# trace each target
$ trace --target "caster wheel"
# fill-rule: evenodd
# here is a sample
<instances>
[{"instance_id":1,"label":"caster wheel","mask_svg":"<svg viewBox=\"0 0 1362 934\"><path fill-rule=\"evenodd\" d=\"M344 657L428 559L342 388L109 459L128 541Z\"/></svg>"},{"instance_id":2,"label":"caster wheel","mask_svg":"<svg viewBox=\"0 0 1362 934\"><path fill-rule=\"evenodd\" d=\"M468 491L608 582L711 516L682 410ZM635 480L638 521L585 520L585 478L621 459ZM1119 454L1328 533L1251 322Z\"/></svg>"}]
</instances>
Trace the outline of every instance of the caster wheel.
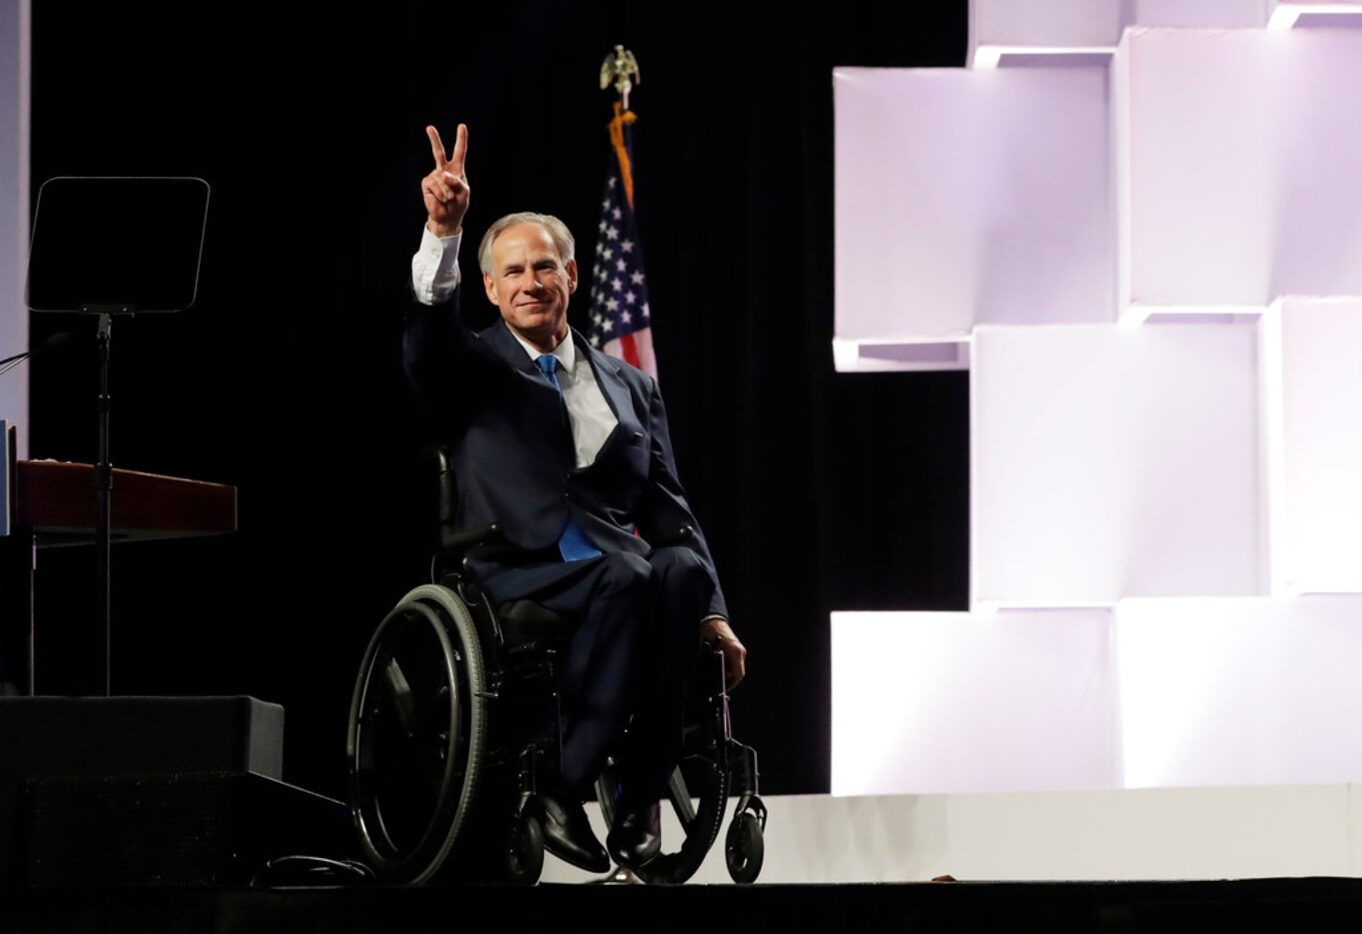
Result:
<instances>
[{"instance_id":1,"label":"caster wheel","mask_svg":"<svg viewBox=\"0 0 1362 934\"><path fill-rule=\"evenodd\" d=\"M745 811L734 817L726 837L725 858L729 874L734 881L741 884L749 884L755 881L761 870L764 857L764 841L761 827L756 815Z\"/></svg>"},{"instance_id":2,"label":"caster wheel","mask_svg":"<svg viewBox=\"0 0 1362 934\"><path fill-rule=\"evenodd\" d=\"M530 813L523 813L513 818L503 853L508 880L513 884L530 885L537 883L542 872L544 857L544 843L542 827L538 818Z\"/></svg>"}]
</instances>

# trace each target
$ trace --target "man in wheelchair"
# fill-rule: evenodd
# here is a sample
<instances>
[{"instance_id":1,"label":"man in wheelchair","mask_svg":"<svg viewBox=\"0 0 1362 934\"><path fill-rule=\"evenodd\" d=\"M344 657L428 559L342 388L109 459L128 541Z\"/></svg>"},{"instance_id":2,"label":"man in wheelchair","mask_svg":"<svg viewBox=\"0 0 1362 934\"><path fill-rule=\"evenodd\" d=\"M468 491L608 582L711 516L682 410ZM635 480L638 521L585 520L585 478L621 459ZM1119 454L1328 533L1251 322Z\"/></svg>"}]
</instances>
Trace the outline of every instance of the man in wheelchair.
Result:
<instances>
[{"instance_id":1,"label":"man in wheelchair","mask_svg":"<svg viewBox=\"0 0 1362 934\"><path fill-rule=\"evenodd\" d=\"M491 224L478 249L485 292L502 319L476 335L463 326L460 313L458 254L470 191L465 166L468 132L462 123L449 156L435 128L427 127L436 166L420 183L428 218L412 267L412 301L404 337L404 362L412 387L449 445L458 482L457 523L461 529L497 528L469 551L464 565L495 605L524 598L576 623L559 670L561 766L539 783L545 846L565 861L594 872L609 869L608 855L590 828L581 802L610 755L617 763L620 791L606 843L611 858L625 867L644 866L661 849L658 801L681 751L684 681L698 635L721 648L731 688L745 673L745 649L733 632L710 552L677 476L663 403L655 380L622 361L602 354L567 325L568 301L579 283L573 238L561 221L548 215L512 214Z\"/></svg>"}]
</instances>

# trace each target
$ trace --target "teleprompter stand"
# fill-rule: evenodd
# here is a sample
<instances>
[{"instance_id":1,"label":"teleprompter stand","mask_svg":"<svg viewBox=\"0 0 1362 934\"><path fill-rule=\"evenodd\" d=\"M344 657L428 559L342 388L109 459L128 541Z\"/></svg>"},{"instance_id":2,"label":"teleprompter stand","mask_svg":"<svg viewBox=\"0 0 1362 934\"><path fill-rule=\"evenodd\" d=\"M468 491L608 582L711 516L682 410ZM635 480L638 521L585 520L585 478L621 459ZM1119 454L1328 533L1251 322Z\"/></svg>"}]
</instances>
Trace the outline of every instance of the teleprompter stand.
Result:
<instances>
[{"instance_id":1,"label":"teleprompter stand","mask_svg":"<svg viewBox=\"0 0 1362 934\"><path fill-rule=\"evenodd\" d=\"M193 305L196 295L209 196L209 184L198 178L61 177L48 180L40 189L30 253L27 302L32 311L96 316L99 376L98 417L98 461L94 472L97 503L96 548L97 635L95 648L96 694L110 695L110 570L113 476L110 448L111 397L109 391L112 322L116 317L182 311Z\"/></svg>"}]
</instances>

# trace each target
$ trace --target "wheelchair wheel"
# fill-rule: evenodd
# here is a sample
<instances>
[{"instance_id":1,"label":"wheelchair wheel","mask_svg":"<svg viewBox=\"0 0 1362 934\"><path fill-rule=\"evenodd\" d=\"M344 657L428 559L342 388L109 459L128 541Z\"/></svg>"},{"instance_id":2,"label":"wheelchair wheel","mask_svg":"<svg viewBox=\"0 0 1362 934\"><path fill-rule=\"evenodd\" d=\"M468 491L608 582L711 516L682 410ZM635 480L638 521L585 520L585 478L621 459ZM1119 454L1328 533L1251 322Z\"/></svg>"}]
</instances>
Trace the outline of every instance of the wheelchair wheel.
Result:
<instances>
[{"instance_id":1,"label":"wheelchair wheel","mask_svg":"<svg viewBox=\"0 0 1362 934\"><path fill-rule=\"evenodd\" d=\"M437 585L424 585L409 592L379 625L366 651L352 699L347 746L350 767L351 801L362 850L383 881L418 884L428 881L445 863L475 803L486 738L485 686L482 654L474 622L465 604L452 591Z\"/></svg>"},{"instance_id":2,"label":"wheelchair wheel","mask_svg":"<svg viewBox=\"0 0 1362 934\"><path fill-rule=\"evenodd\" d=\"M503 857L507 880L514 884L533 885L538 881L542 872L544 857L544 843L542 826L538 818L529 813L523 812L513 818L504 844Z\"/></svg>"},{"instance_id":3,"label":"wheelchair wheel","mask_svg":"<svg viewBox=\"0 0 1362 934\"><path fill-rule=\"evenodd\" d=\"M755 881L759 875L764 861L764 841L762 827L756 815L747 810L733 817L726 837L725 860L730 876L736 883L749 884Z\"/></svg>"},{"instance_id":4,"label":"wheelchair wheel","mask_svg":"<svg viewBox=\"0 0 1362 934\"><path fill-rule=\"evenodd\" d=\"M726 771L713 761L699 757L688 757L674 772L669 782L668 797L685 835L678 849L668 852L665 833L663 852L644 866L633 871L639 878L650 884L680 884L691 878L699 868L718 836L726 808L729 776ZM613 824L614 816L613 782L608 773L597 782L597 795L606 826ZM692 801L692 793L698 798L698 805Z\"/></svg>"}]
</instances>

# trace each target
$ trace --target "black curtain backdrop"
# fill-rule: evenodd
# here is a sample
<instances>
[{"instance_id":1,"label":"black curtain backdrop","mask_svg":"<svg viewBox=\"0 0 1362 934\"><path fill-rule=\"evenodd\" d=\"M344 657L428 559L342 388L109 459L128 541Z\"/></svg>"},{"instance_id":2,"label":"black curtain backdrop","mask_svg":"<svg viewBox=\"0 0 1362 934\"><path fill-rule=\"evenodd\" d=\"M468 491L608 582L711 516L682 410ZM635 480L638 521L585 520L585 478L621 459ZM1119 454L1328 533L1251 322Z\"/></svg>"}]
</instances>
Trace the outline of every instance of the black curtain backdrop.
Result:
<instances>
[{"instance_id":1,"label":"black curtain backdrop","mask_svg":"<svg viewBox=\"0 0 1362 934\"><path fill-rule=\"evenodd\" d=\"M423 436L400 371L400 299L424 215L417 183L432 162L423 127L433 122L451 142L457 122L469 123L472 203L462 261L474 323L490 323L494 309L480 298L474 244L496 216L524 208L558 213L576 231L587 276L605 164L610 97L596 88L600 61L616 42L636 52L644 79L635 93L637 194L661 377L684 482L712 543L737 627L750 650L750 676L733 700L738 734L759 748L766 793L810 793L828 790L830 730L829 612L835 609L964 609L968 586L968 419L966 374L837 375L833 368L833 66L960 66L965 51L966 3L843 2L816 6L704 1L636 9L619 1L464 4L182 3L85 4L40 0L33 7L33 183L62 174L198 174L214 186L198 304L186 314L115 324L113 461L119 466L239 485L241 531L229 537L115 548L114 689L119 693L255 695L287 707L286 777L320 793L345 794L345 727L352 681L366 640L383 614L425 574L431 500L417 453ZM43 554L39 567L39 691L77 694L90 686L93 554L73 549ZM31 456L86 461L95 459L95 356L92 340L32 364ZM72 321L35 315L34 342ZM890 267L877 273L887 298L908 287ZM569 314L580 328L587 308L583 291Z\"/></svg>"}]
</instances>

